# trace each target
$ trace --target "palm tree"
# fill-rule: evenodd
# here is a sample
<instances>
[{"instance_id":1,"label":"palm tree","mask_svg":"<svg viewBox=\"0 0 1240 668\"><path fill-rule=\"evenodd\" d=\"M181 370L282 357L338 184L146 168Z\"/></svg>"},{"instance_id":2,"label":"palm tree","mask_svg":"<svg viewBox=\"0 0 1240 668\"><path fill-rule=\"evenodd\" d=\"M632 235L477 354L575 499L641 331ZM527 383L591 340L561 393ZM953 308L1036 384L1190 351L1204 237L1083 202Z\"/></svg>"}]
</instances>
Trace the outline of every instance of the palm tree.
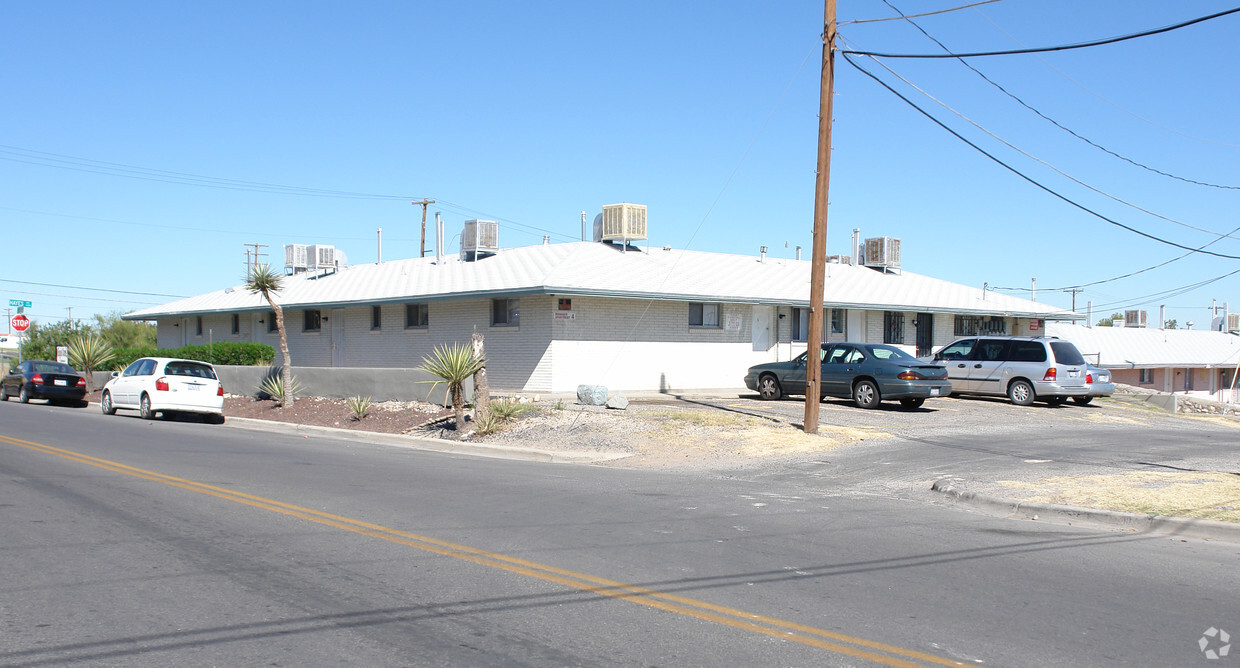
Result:
<instances>
[{"instance_id":1,"label":"palm tree","mask_svg":"<svg viewBox=\"0 0 1240 668\"><path fill-rule=\"evenodd\" d=\"M448 384L448 392L451 399L455 415L455 427L459 438L463 438L466 432L464 418L464 393L463 388L465 381L485 365L485 358L475 355L471 345L454 343L449 346L436 346L430 356L425 358L419 369L442 379L434 382L435 386L444 381Z\"/></svg>"},{"instance_id":2,"label":"palm tree","mask_svg":"<svg viewBox=\"0 0 1240 668\"><path fill-rule=\"evenodd\" d=\"M283 315L282 307L274 301L273 295L281 290L283 286L283 275L273 271L268 264L257 264L248 274L245 278L244 286L251 294L261 294L270 305L274 314L275 322L280 341L280 349L282 357L282 379L285 387L293 388L292 370ZM293 394L289 392L281 406L292 406L294 402Z\"/></svg>"}]
</instances>

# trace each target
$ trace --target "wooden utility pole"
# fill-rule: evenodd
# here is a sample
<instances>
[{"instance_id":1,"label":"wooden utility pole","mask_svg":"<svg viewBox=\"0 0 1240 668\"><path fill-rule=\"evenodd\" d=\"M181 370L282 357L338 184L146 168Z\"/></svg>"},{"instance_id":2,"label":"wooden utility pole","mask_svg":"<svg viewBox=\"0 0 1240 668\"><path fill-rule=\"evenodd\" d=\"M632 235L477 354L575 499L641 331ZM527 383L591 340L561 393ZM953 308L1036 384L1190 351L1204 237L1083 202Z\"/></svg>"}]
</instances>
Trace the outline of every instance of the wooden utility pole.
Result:
<instances>
[{"instance_id":1,"label":"wooden utility pole","mask_svg":"<svg viewBox=\"0 0 1240 668\"><path fill-rule=\"evenodd\" d=\"M819 134L812 248L811 288L807 342L806 373L806 402L804 416L804 433L818 434L821 393L821 351L824 309L827 221L832 115L834 46L836 34L836 0L825 0L821 81L820 88Z\"/></svg>"},{"instance_id":2,"label":"wooden utility pole","mask_svg":"<svg viewBox=\"0 0 1240 668\"><path fill-rule=\"evenodd\" d=\"M421 234L420 257L425 257L426 226L427 208L429 204L435 203L435 200L428 199L424 198L421 202L415 201L411 203L414 205L422 205L421 230Z\"/></svg>"}]
</instances>

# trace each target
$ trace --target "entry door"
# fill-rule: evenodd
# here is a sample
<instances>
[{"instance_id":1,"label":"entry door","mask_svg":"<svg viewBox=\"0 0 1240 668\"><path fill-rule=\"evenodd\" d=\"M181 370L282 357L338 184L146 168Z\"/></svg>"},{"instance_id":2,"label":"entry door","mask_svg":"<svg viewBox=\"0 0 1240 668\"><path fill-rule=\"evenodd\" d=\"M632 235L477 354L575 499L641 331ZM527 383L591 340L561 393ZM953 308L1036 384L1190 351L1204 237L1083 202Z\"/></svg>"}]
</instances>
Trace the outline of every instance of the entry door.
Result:
<instances>
[{"instance_id":1,"label":"entry door","mask_svg":"<svg viewBox=\"0 0 1240 668\"><path fill-rule=\"evenodd\" d=\"M334 309L331 311L332 355L332 366L337 367L341 367L345 366L345 309Z\"/></svg>"},{"instance_id":2,"label":"entry door","mask_svg":"<svg viewBox=\"0 0 1240 668\"><path fill-rule=\"evenodd\" d=\"M751 322L752 346L752 351L768 351L772 345L771 326L774 307L764 306L753 306Z\"/></svg>"},{"instance_id":3,"label":"entry door","mask_svg":"<svg viewBox=\"0 0 1240 668\"><path fill-rule=\"evenodd\" d=\"M929 313L918 313L916 316L916 357L925 357L931 355L933 347L933 314Z\"/></svg>"}]
</instances>

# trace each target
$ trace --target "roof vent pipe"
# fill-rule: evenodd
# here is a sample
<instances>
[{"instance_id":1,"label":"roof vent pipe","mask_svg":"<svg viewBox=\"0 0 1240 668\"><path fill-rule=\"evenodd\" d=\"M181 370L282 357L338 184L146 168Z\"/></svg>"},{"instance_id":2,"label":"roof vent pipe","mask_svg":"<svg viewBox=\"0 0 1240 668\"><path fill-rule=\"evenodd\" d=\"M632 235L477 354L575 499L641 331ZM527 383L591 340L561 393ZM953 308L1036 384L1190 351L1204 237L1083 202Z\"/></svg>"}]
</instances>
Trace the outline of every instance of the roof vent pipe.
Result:
<instances>
[{"instance_id":1,"label":"roof vent pipe","mask_svg":"<svg viewBox=\"0 0 1240 668\"><path fill-rule=\"evenodd\" d=\"M587 241L586 232L587 212L584 210L580 212L581 218L581 241Z\"/></svg>"},{"instance_id":2,"label":"roof vent pipe","mask_svg":"<svg viewBox=\"0 0 1240 668\"><path fill-rule=\"evenodd\" d=\"M764 245L760 247L760 261L764 263L767 253L768 247Z\"/></svg>"},{"instance_id":3,"label":"roof vent pipe","mask_svg":"<svg viewBox=\"0 0 1240 668\"><path fill-rule=\"evenodd\" d=\"M852 258L854 263L861 264L860 259L860 228L854 228L852 236Z\"/></svg>"},{"instance_id":4,"label":"roof vent pipe","mask_svg":"<svg viewBox=\"0 0 1240 668\"><path fill-rule=\"evenodd\" d=\"M544 235L543 240L543 245L549 245L550 241L550 239L549 235Z\"/></svg>"},{"instance_id":5,"label":"roof vent pipe","mask_svg":"<svg viewBox=\"0 0 1240 668\"><path fill-rule=\"evenodd\" d=\"M377 253L377 264L382 264L382 229L381 227L377 229L378 244Z\"/></svg>"},{"instance_id":6,"label":"roof vent pipe","mask_svg":"<svg viewBox=\"0 0 1240 668\"><path fill-rule=\"evenodd\" d=\"M444 243L444 226L441 215L441 212L436 212L435 216L436 220L436 263L441 264L443 260L443 256L442 251Z\"/></svg>"},{"instance_id":7,"label":"roof vent pipe","mask_svg":"<svg viewBox=\"0 0 1240 668\"><path fill-rule=\"evenodd\" d=\"M798 262L802 259L801 255L802 249L803 248L799 245L795 247L795 258Z\"/></svg>"}]
</instances>

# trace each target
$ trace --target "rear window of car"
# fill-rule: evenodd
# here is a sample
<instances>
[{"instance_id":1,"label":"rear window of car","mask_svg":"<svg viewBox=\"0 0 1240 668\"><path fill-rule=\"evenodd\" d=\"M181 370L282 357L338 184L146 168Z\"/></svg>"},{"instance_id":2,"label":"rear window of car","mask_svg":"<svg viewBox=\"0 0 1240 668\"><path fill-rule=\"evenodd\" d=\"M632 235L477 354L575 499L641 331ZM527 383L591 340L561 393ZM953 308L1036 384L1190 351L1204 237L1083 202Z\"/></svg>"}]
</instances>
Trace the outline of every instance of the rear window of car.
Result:
<instances>
[{"instance_id":1,"label":"rear window of car","mask_svg":"<svg viewBox=\"0 0 1240 668\"><path fill-rule=\"evenodd\" d=\"M32 365L34 371L42 373L77 374L74 370L67 365L53 362L45 362Z\"/></svg>"},{"instance_id":2,"label":"rear window of car","mask_svg":"<svg viewBox=\"0 0 1240 668\"><path fill-rule=\"evenodd\" d=\"M1039 341L1013 341L1008 360L1015 362L1045 362L1047 358L1044 344Z\"/></svg>"},{"instance_id":3,"label":"rear window of car","mask_svg":"<svg viewBox=\"0 0 1240 668\"><path fill-rule=\"evenodd\" d=\"M1054 341L1050 344L1057 363L1067 365L1084 365L1085 361L1079 351L1072 342L1065 341Z\"/></svg>"},{"instance_id":4,"label":"rear window of car","mask_svg":"<svg viewBox=\"0 0 1240 668\"><path fill-rule=\"evenodd\" d=\"M883 360L916 360L912 356L900 349L890 346L873 346L871 351L875 358Z\"/></svg>"},{"instance_id":5,"label":"rear window of car","mask_svg":"<svg viewBox=\"0 0 1240 668\"><path fill-rule=\"evenodd\" d=\"M165 373L170 375L194 377L212 379L216 379L215 371L210 367L204 364L189 362L169 362L165 369Z\"/></svg>"}]
</instances>

